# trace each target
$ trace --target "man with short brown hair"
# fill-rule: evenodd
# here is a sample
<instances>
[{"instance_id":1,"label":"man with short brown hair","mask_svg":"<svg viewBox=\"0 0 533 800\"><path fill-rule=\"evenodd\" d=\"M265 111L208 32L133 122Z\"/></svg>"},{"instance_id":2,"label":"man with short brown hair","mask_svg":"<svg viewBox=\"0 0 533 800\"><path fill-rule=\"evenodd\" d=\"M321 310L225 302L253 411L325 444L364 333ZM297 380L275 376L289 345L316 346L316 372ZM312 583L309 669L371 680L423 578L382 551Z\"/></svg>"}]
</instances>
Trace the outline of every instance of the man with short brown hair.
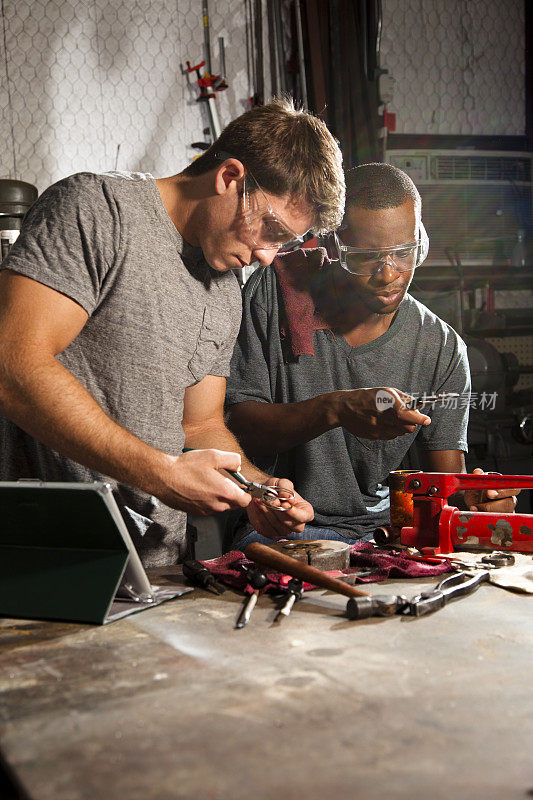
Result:
<instances>
[{"instance_id":1,"label":"man with short brown hair","mask_svg":"<svg viewBox=\"0 0 533 800\"><path fill-rule=\"evenodd\" d=\"M225 380L241 314L239 287L232 271L256 261L268 266L280 249L301 241L307 230L333 229L343 214L344 188L340 150L322 122L280 100L232 122L210 149L187 170L162 180L143 173L76 174L47 189L26 217L21 235L2 265L0 284L0 430L3 446L0 479L109 480L135 544L146 566L170 564L188 555L185 512L204 514L245 506L255 527L272 536L300 529L314 515L311 506L297 494L282 513L258 503L219 470L243 470L247 478L291 489L292 483L267 475L247 462L223 421Z\"/></svg>"},{"instance_id":2,"label":"man with short brown hair","mask_svg":"<svg viewBox=\"0 0 533 800\"><path fill-rule=\"evenodd\" d=\"M199 176L218 167L221 157L233 156L241 160L263 190L273 195L290 197L296 203L312 208L312 230L317 234L333 231L340 225L344 209L345 185L338 145L322 121L304 110L295 107L291 99L276 99L264 106L246 112L228 124L215 144L186 168L182 174L186 176Z\"/></svg>"}]
</instances>

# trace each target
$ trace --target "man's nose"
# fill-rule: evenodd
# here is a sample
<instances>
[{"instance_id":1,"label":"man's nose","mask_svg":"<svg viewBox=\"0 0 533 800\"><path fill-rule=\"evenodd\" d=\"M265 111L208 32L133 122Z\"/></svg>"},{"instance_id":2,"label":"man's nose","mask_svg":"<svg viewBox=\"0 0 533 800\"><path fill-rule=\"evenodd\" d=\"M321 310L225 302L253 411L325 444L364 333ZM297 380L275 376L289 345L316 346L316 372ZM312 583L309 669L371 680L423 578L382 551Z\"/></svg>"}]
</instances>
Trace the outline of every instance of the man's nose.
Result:
<instances>
[{"instance_id":1,"label":"man's nose","mask_svg":"<svg viewBox=\"0 0 533 800\"><path fill-rule=\"evenodd\" d=\"M381 278L384 282L389 282L395 278L398 270L395 263L390 254L385 254L380 259L373 276Z\"/></svg>"},{"instance_id":2,"label":"man's nose","mask_svg":"<svg viewBox=\"0 0 533 800\"><path fill-rule=\"evenodd\" d=\"M252 251L252 261L258 261L262 265L267 266L271 264L276 256L278 255L279 249L275 249L271 248L267 249L255 248Z\"/></svg>"}]
</instances>

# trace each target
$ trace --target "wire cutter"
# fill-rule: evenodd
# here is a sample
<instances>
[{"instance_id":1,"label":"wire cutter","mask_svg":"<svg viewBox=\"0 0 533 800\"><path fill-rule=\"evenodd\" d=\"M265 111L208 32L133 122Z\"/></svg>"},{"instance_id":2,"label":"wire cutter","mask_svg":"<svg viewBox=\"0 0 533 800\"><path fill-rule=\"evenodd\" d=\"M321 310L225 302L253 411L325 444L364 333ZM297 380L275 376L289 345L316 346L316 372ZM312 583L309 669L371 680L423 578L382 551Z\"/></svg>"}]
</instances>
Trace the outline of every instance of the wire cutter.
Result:
<instances>
[{"instance_id":1,"label":"wire cutter","mask_svg":"<svg viewBox=\"0 0 533 800\"><path fill-rule=\"evenodd\" d=\"M239 472L226 469L225 471L235 479L240 484L244 491L250 493L252 497L256 498L275 510L282 512L287 510L277 503L279 503L294 498L294 491L287 489L283 489L273 486L269 486L248 480Z\"/></svg>"}]
</instances>

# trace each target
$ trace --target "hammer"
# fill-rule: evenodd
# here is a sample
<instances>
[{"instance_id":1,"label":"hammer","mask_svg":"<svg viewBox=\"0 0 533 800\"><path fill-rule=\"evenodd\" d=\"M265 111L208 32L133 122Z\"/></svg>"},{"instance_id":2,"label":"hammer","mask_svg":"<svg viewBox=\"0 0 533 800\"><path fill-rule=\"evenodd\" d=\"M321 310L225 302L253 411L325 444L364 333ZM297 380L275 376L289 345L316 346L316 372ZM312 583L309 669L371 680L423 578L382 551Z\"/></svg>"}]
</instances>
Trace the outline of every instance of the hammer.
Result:
<instances>
[{"instance_id":1,"label":"hammer","mask_svg":"<svg viewBox=\"0 0 533 800\"><path fill-rule=\"evenodd\" d=\"M409 602L406 596L400 595L374 595L365 597L353 597L348 600L346 609L346 613L349 619L354 620L358 620L376 616L390 616L401 612L409 606Z\"/></svg>"},{"instance_id":2,"label":"hammer","mask_svg":"<svg viewBox=\"0 0 533 800\"><path fill-rule=\"evenodd\" d=\"M300 579L315 586L333 591L351 598L370 598L369 594L341 581L314 567L301 562L272 548L260 543L254 542L244 548L245 555L251 560L264 566L269 567L277 571Z\"/></svg>"}]
</instances>

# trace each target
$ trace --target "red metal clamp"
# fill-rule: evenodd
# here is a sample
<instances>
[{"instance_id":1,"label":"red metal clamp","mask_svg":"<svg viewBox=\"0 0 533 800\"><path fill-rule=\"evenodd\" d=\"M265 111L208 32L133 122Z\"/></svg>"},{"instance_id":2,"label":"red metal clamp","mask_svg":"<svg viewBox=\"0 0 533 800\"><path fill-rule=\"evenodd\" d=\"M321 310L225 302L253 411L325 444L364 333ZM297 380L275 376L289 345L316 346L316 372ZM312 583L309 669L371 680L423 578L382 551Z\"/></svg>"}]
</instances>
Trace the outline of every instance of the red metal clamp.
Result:
<instances>
[{"instance_id":1,"label":"red metal clamp","mask_svg":"<svg viewBox=\"0 0 533 800\"><path fill-rule=\"evenodd\" d=\"M527 553L533 553L533 515L525 514L463 511L448 504L448 498L456 492L469 489L502 489L506 488L533 489L533 476L516 475L427 473L412 471L392 472L389 478L391 509L391 541L399 537L403 545L434 553L449 553L455 549L484 551L503 550Z\"/></svg>"}]
</instances>

